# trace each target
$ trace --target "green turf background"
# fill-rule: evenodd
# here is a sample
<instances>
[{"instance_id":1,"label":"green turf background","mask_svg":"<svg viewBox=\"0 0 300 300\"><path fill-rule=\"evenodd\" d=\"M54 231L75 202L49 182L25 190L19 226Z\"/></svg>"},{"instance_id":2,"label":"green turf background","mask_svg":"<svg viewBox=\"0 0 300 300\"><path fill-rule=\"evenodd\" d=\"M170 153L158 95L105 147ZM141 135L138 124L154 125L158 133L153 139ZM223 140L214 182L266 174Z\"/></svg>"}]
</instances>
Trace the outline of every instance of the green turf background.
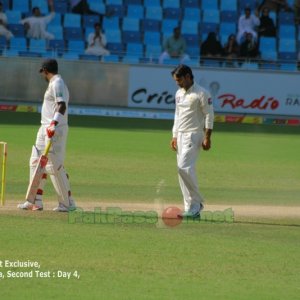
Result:
<instances>
[{"instance_id":1,"label":"green turf background","mask_svg":"<svg viewBox=\"0 0 300 300\"><path fill-rule=\"evenodd\" d=\"M241 220L234 224L216 223L184 224L173 228L147 224L69 224L67 215L44 211L37 213L18 211L7 211L0 207L0 260L24 260L39 261L42 271L78 271L80 278L64 279L60 278L0 279L1 299L240 299L299 299L300 232L299 221L291 220ZM69 172L75 198L79 201L110 201L138 202L153 203L158 197L167 202L182 203L177 181L175 155L169 148L170 134L172 122L168 121L81 117L71 116L66 166ZM271 126L232 124L216 124L213 136L213 149L206 153L202 152L198 167L200 186L208 204L240 204L299 205L300 186L299 153L300 146L299 127ZM28 161L39 124L39 114L0 112L0 140L8 141L7 201L23 199L28 181ZM55 198L50 183L45 196L45 201L55 202ZM0 272L5 274L8 270L23 271L19 268L2 268ZM156 190L160 182L161 186L159 195Z\"/></svg>"}]
</instances>

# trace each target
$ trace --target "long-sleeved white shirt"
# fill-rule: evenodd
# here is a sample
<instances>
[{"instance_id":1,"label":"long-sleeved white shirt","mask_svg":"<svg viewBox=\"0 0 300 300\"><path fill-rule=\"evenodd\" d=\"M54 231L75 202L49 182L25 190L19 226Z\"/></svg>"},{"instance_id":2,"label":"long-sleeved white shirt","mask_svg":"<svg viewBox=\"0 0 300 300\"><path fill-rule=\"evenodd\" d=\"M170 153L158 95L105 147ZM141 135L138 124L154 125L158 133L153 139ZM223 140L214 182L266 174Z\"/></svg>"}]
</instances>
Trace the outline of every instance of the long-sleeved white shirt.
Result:
<instances>
[{"instance_id":1,"label":"long-sleeved white shirt","mask_svg":"<svg viewBox=\"0 0 300 300\"><path fill-rule=\"evenodd\" d=\"M199 84L194 83L186 92L183 88L178 89L175 96L176 105L174 121L173 130L173 137L177 137L178 132L192 132L203 131L204 128L209 129L213 129L214 113L211 96L208 91L198 85Z\"/></svg>"}]
</instances>

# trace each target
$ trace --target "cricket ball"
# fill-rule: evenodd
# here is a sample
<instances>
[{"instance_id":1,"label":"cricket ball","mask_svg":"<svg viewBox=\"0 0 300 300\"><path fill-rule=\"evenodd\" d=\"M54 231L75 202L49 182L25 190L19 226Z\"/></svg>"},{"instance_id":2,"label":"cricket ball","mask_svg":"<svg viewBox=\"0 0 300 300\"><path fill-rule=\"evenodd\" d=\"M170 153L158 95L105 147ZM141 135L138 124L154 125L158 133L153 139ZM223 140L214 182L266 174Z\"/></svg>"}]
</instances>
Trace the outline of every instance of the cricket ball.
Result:
<instances>
[{"instance_id":1,"label":"cricket ball","mask_svg":"<svg viewBox=\"0 0 300 300\"><path fill-rule=\"evenodd\" d=\"M167 207L162 213L162 219L165 225L166 225L170 227L174 227L178 225L182 222L182 218L180 218L180 216L182 212L182 210L177 207L173 206L169 207Z\"/></svg>"}]
</instances>

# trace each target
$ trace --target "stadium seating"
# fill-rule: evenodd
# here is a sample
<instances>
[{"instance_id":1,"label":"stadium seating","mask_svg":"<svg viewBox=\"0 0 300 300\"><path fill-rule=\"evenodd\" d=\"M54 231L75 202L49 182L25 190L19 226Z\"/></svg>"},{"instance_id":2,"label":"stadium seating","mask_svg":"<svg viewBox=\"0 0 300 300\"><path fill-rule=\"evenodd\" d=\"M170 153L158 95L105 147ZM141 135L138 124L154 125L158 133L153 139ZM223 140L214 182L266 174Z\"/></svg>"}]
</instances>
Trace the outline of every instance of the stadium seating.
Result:
<instances>
[{"instance_id":1,"label":"stadium seating","mask_svg":"<svg viewBox=\"0 0 300 300\"><path fill-rule=\"evenodd\" d=\"M245 7L257 8L261 1L257 0L96 0L87 0L91 10L103 15L108 12L113 12L113 16L106 15L101 18L97 15L80 15L72 13L68 0L55 0L54 5L56 13L55 17L47 27L47 31L55 35L55 40L46 43L26 40L24 26L19 23L21 19L31 15L31 9L36 6L40 8L43 15L49 14L48 0L2 0L8 20L8 27L14 35L10 48L6 51L9 56L18 55L26 56L45 55L50 51L66 59L76 59L99 60L92 56L83 55L84 50L89 33L94 31L94 24L102 20L102 28L105 33L111 55L100 61L136 63L143 61L156 62L162 51L162 46L164 39L172 34L175 27L180 26L182 34L187 41L187 51L194 61L190 63L196 66L200 63L200 44L211 31L216 32L223 45L227 40L228 36L237 32L238 19ZM300 31L294 23L294 13L282 11L278 12L271 11L270 16L277 27L277 38L260 37L259 42L260 57L263 61L264 67L271 69L281 69L294 70L298 54L300 37ZM218 61L202 59L207 67L220 65ZM7 46L5 39L1 38L0 43L0 50ZM71 51L63 53L67 45L72 45ZM175 62L170 60L165 64L171 64ZM292 5L293 0L288 0L288 4ZM133 54L129 52L138 52L138 55ZM280 64L275 64L274 61L280 61Z\"/></svg>"}]
</instances>

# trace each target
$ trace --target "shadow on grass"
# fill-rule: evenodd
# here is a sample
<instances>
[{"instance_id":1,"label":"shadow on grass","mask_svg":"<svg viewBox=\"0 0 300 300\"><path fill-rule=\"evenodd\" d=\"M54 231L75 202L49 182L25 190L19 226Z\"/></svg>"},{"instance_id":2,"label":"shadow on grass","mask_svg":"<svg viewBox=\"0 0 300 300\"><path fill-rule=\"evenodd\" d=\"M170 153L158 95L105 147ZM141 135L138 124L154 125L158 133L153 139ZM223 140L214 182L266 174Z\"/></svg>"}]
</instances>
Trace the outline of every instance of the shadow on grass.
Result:
<instances>
[{"instance_id":1,"label":"shadow on grass","mask_svg":"<svg viewBox=\"0 0 300 300\"><path fill-rule=\"evenodd\" d=\"M148 119L126 118L106 117L90 116L79 116L69 115L69 121L70 127L102 128L123 130L162 130L171 131L173 124L173 120L162 120ZM214 131L219 132L228 132L257 133L286 134L300 134L300 126L274 125L252 124L228 123L215 123L214 127ZM0 124L27 125L40 125L40 113L4 112L0 112Z\"/></svg>"}]
</instances>

